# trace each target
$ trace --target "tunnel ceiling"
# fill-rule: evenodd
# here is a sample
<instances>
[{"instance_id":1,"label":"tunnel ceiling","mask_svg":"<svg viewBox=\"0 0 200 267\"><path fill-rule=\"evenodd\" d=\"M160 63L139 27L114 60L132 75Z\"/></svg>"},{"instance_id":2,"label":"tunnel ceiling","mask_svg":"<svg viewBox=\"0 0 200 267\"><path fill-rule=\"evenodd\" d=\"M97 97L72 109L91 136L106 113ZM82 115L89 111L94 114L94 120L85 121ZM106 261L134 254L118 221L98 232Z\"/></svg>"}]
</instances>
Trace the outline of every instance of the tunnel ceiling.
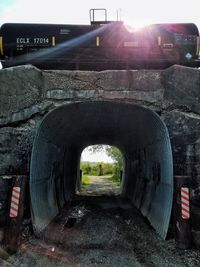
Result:
<instances>
[{"instance_id":1,"label":"tunnel ceiling","mask_svg":"<svg viewBox=\"0 0 200 267\"><path fill-rule=\"evenodd\" d=\"M170 142L167 129L157 114L145 108L136 105L97 101L99 102L89 102L69 104L58 108L49 113L43 120L38 130L32 151L31 166L30 185L33 220L35 227L38 231L42 230L52 219L59 212L59 207L63 205L64 201L70 199L74 192L81 152L86 146L94 144L106 144L118 146L124 154L125 160L125 170L124 179L122 185L122 193L130 199L134 204L149 220L152 225L161 236L165 239L167 232L171 211L173 192L172 158ZM60 180L59 185L55 185L57 180Z\"/></svg>"},{"instance_id":2,"label":"tunnel ceiling","mask_svg":"<svg viewBox=\"0 0 200 267\"><path fill-rule=\"evenodd\" d=\"M165 134L165 129L158 127L161 123L156 115L152 116L152 112L148 110L138 106L117 103L101 102L85 102L87 103L67 105L57 109L48 115L48 121L44 120L40 130L40 136L48 141L58 145L67 145L69 144L77 146L86 147L87 145L101 143L114 144L120 147L127 147L133 146L136 150L138 145L141 146L141 142L145 146L149 143L158 139L162 139ZM154 135L150 135L153 131Z\"/></svg>"}]
</instances>

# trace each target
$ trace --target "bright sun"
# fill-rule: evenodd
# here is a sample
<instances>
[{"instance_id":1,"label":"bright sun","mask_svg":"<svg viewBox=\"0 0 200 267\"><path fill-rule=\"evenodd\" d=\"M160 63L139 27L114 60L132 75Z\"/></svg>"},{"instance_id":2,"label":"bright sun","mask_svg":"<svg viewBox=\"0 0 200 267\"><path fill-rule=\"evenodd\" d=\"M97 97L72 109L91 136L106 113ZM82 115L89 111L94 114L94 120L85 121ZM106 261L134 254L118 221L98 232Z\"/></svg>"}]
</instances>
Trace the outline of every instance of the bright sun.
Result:
<instances>
[{"instance_id":1,"label":"bright sun","mask_svg":"<svg viewBox=\"0 0 200 267\"><path fill-rule=\"evenodd\" d=\"M126 26L126 28L130 31L135 31L139 30L144 27L148 25L153 24L153 21L149 20L142 19L144 20L125 20L125 22L124 22Z\"/></svg>"}]
</instances>

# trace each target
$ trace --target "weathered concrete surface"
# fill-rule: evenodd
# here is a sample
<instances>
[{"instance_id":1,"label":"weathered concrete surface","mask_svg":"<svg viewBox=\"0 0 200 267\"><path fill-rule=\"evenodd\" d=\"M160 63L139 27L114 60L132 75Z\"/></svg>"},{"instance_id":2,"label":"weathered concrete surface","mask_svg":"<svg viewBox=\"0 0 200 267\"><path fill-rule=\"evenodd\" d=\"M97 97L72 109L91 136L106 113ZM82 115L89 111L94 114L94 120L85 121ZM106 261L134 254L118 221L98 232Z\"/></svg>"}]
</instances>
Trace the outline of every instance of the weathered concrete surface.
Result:
<instances>
[{"instance_id":1,"label":"weathered concrete surface","mask_svg":"<svg viewBox=\"0 0 200 267\"><path fill-rule=\"evenodd\" d=\"M174 170L175 174L180 175L187 174L191 179L194 186L196 183L200 184L200 123L200 118L199 114L183 112L176 110L163 114L163 118L167 126L169 131L173 149L174 165Z\"/></svg>"},{"instance_id":2,"label":"weathered concrete surface","mask_svg":"<svg viewBox=\"0 0 200 267\"><path fill-rule=\"evenodd\" d=\"M99 72L63 71L41 71L34 67L30 66L21 66L12 68L4 69L0 71L0 175L13 174L17 173L22 174L28 172L28 161L30 156L33 138L39 122L44 115L54 108L71 102L93 100L105 100L138 104L156 111L161 115L169 130L173 147L175 174L188 174L195 182L200 183L200 148L200 70L179 66L174 66L164 70L103 71Z\"/></svg>"},{"instance_id":3,"label":"weathered concrete surface","mask_svg":"<svg viewBox=\"0 0 200 267\"><path fill-rule=\"evenodd\" d=\"M0 140L1 144L0 149L0 173L1 175L8 174L20 174L27 173L29 167L28 166L30 157L31 145L33 141L33 134L32 129L30 129L27 125L23 128L19 128L7 127L0 128Z\"/></svg>"},{"instance_id":4,"label":"weathered concrete surface","mask_svg":"<svg viewBox=\"0 0 200 267\"><path fill-rule=\"evenodd\" d=\"M103 72L73 71L41 71L34 67L28 65L0 70L0 175L2 176L29 173L29 161L31 154L33 139L39 124L44 115L55 108L68 103L99 100L106 101L129 103L140 105L156 111L162 118L168 127L172 144L174 163L174 174L179 175L184 174L190 177L194 188L200 187L200 70L179 66L174 66L164 70L102 71Z\"/></svg>"}]
</instances>

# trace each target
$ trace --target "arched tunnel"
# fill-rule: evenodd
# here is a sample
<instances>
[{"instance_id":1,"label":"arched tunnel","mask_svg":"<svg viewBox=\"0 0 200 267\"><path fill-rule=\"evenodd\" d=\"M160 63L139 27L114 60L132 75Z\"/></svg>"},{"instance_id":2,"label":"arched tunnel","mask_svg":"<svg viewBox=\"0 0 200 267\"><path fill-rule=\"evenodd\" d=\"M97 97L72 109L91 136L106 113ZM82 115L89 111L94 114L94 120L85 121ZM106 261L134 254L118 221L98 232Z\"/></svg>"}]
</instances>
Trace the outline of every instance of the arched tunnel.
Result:
<instances>
[{"instance_id":1,"label":"arched tunnel","mask_svg":"<svg viewBox=\"0 0 200 267\"><path fill-rule=\"evenodd\" d=\"M93 102L74 103L62 106L55 109L45 116L40 125L37 132L32 151L30 177L30 186L32 219L35 231L39 232L43 230L59 212L65 203L72 198L76 191L76 184L79 177L79 165L81 152L85 147L95 144L105 144L117 146L122 151L125 160L124 169L124 173L121 185L121 194L129 199L141 212L148 220L162 238L165 239L167 234L171 214L173 195L173 167L171 146L167 128L159 116L154 112L146 108L132 104L118 103L101 101Z\"/></svg>"}]
</instances>

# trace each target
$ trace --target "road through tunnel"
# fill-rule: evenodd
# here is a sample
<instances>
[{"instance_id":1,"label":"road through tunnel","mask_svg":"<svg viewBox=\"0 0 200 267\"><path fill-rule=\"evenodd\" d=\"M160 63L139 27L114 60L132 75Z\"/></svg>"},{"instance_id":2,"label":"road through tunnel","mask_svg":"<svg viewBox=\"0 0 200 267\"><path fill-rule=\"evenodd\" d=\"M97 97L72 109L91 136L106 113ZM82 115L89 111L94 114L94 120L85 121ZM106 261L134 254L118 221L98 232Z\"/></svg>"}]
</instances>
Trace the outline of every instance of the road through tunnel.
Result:
<instances>
[{"instance_id":1,"label":"road through tunnel","mask_svg":"<svg viewBox=\"0 0 200 267\"><path fill-rule=\"evenodd\" d=\"M82 150L89 145L98 144L107 144L117 146L123 153L125 162L123 179L121 185L121 194L129 199L141 212L150 222L161 237L165 239L167 234L171 213L173 194L173 168L171 146L167 128L158 115L154 112L143 107L131 104L98 101L94 102L75 103L62 106L55 109L46 115L38 129L32 150L30 180L30 191L31 197L32 219L35 231L38 232L42 231L58 213L65 203L71 199L76 191L76 185L79 174L79 163Z\"/></svg>"}]
</instances>

